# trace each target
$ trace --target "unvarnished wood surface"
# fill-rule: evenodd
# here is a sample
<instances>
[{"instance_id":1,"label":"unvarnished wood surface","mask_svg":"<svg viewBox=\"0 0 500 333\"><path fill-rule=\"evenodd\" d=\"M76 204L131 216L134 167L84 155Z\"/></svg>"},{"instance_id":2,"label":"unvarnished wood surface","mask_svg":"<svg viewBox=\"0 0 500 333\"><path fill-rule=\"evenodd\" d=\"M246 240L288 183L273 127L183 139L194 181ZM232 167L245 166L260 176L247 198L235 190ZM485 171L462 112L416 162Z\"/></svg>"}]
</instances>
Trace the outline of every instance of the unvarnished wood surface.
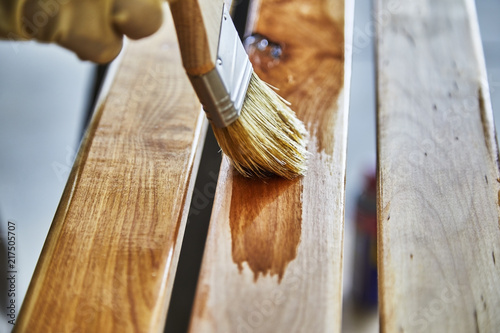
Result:
<instances>
[{"instance_id":1,"label":"unvarnished wood surface","mask_svg":"<svg viewBox=\"0 0 500 333\"><path fill-rule=\"evenodd\" d=\"M105 103L95 116L80 151L53 223L16 325L16 332L160 332L163 328L183 235L191 193L199 160L198 148L202 146L206 125L201 109L182 67L171 16L166 12L164 25L160 32L145 40L130 43Z\"/></svg>"},{"instance_id":2,"label":"unvarnished wood surface","mask_svg":"<svg viewBox=\"0 0 500 333\"><path fill-rule=\"evenodd\" d=\"M306 0L284 1L262 0L254 13L252 30L257 40L265 36L269 46L282 45L281 57L273 57L272 46L260 51L256 44L248 50L258 76L280 89L280 94L292 103L292 107L306 124L311 136L308 148L310 152L309 171L305 177L290 181L281 179L249 180L236 174L227 159L223 159L190 327L190 332L336 332L340 330L344 195L347 118L350 72L350 57L349 48L344 49L344 44L349 45L352 28L353 1L348 3L345 9L343 1L310 1Z\"/></svg>"},{"instance_id":3,"label":"unvarnished wood surface","mask_svg":"<svg viewBox=\"0 0 500 333\"><path fill-rule=\"evenodd\" d=\"M383 332L498 332L500 328L500 268L499 181L498 154L480 39L473 0L449 0L401 1L395 5L391 0L378 0L378 19L385 24L378 25L378 75L379 223L379 278L381 326Z\"/></svg>"}]
</instances>

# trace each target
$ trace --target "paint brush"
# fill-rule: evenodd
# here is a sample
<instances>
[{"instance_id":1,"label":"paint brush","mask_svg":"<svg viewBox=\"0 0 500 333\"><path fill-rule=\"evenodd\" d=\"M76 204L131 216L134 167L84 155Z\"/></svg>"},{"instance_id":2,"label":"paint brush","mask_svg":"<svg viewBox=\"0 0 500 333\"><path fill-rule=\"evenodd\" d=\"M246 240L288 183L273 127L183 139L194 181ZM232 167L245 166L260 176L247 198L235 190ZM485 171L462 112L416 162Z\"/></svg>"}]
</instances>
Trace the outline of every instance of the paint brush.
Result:
<instances>
[{"instance_id":1,"label":"paint brush","mask_svg":"<svg viewBox=\"0 0 500 333\"><path fill-rule=\"evenodd\" d=\"M210 122L217 140L222 150L230 159L236 170L244 176L267 177L274 174L289 179L305 174L307 151L307 133L304 125L290 108L288 103L277 94L274 88L264 82L255 74L223 0L172 0L170 4L181 52L184 67Z\"/></svg>"}]
</instances>

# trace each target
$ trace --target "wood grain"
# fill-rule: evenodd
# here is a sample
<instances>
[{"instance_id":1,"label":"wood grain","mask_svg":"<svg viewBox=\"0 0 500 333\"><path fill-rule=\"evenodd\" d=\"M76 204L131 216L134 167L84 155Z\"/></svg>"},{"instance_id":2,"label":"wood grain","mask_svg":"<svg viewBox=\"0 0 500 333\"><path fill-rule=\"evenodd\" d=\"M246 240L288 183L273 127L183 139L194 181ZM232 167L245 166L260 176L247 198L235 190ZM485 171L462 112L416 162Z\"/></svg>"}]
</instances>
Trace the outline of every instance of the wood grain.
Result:
<instances>
[{"instance_id":1,"label":"wood grain","mask_svg":"<svg viewBox=\"0 0 500 333\"><path fill-rule=\"evenodd\" d=\"M237 174L225 158L222 164L190 328L191 332L307 332L340 331L344 193L347 121L351 55L345 45L351 44L353 3L340 1L315 1L299 0L291 1L261 0L252 18L254 39L248 40L250 57L259 76L280 89L280 94L290 101L299 118L304 120L310 133L308 175L291 181L274 178L263 180L249 180Z\"/></svg>"},{"instance_id":2,"label":"wood grain","mask_svg":"<svg viewBox=\"0 0 500 333\"><path fill-rule=\"evenodd\" d=\"M389 0L378 0L378 38L378 139L379 161L378 180L379 258L379 277L381 328L383 332L498 332L500 325L500 266L498 260L500 249L499 200L500 186L497 145L480 38L473 0L428 0L420 1L402 0L396 5Z\"/></svg>"},{"instance_id":3,"label":"wood grain","mask_svg":"<svg viewBox=\"0 0 500 333\"><path fill-rule=\"evenodd\" d=\"M201 148L207 126L204 115L182 67L172 21L168 12L161 32L145 40L130 43L105 103L96 113L79 152L15 327L16 332L161 332L164 325L179 254Z\"/></svg>"}]
</instances>

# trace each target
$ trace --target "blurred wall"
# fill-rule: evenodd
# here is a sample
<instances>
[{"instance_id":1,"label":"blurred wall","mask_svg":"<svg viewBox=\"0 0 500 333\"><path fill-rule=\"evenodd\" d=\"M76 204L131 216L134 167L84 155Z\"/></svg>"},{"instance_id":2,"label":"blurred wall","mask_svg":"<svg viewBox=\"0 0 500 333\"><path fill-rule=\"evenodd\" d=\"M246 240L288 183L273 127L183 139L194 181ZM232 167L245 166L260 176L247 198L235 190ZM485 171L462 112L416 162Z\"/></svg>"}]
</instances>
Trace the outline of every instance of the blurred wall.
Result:
<instances>
[{"instance_id":1,"label":"blurred wall","mask_svg":"<svg viewBox=\"0 0 500 333\"><path fill-rule=\"evenodd\" d=\"M95 65L82 62L70 52L53 45L46 45L33 42L11 42L1 41L0 46L0 232L1 238L0 257L0 281L4 281L8 276L14 275L15 287L16 315L25 294L72 165L73 159L77 150L92 89ZM15 223L15 264L14 269L8 264L13 262L5 260L8 253L6 245L13 245L7 243L7 229L10 220L11 232ZM0 314L0 332L9 332L12 326L5 315L6 309L3 305ZM0 304L10 304L8 293L11 288L10 284L0 284ZM17 273L6 273L12 271Z\"/></svg>"}]
</instances>

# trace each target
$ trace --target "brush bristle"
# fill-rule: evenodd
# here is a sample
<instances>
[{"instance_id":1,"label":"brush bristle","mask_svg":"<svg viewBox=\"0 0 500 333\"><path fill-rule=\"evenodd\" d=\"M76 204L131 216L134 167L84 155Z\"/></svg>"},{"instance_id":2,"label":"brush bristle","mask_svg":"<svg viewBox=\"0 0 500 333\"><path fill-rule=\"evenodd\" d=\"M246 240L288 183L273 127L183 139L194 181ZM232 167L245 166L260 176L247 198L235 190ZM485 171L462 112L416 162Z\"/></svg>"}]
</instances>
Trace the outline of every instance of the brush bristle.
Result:
<instances>
[{"instance_id":1,"label":"brush bristle","mask_svg":"<svg viewBox=\"0 0 500 333\"><path fill-rule=\"evenodd\" d=\"M257 176L263 178L275 175L289 179L305 174L306 168L307 152L306 148L307 140L307 133L304 125L281 97L254 73L251 77L245 100L239 118L226 128L219 128L212 126L217 140L223 152L230 158L235 169L245 177Z\"/></svg>"}]
</instances>

